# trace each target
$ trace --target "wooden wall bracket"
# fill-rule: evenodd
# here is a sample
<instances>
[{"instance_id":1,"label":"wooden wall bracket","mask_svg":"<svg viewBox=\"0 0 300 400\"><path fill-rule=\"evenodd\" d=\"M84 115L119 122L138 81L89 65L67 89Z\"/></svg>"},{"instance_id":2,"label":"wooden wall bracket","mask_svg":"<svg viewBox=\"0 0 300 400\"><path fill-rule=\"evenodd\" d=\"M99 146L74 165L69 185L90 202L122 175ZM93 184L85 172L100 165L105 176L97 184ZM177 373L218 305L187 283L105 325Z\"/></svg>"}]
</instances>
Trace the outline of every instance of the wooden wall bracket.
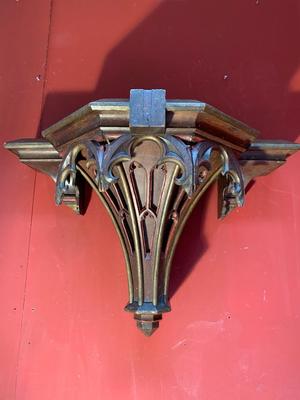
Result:
<instances>
[{"instance_id":1,"label":"wooden wall bracket","mask_svg":"<svg viewBox=\"0 0 300 400\"><path fill-rule=\"evenodd\" d=\"M96 192L110 214L119 235L125 257L128 277L129 301L125 309L133 313L138 327L148 337L158 328L162 313L170 311L168 299L168 287L172 260L178 240L186 221L202 195L213 182L218 181L218 214L221 219L235 208L244 205L245 188L253 178L269 173L283 164L290 155L300 149L300 144L284 141L257 141L258 132L207 104L197 101L176 100L166 101L165 90L149 90L133 89L130 93L130 100L103 100L90 103L42 132L43 139L25 139L8 142L4 146L17 155L21 162L48 175L55 181L56 187L55 199L57 204L64 204L80 214L80 186L78 176L82 175Z\"/></svg>"}]
</instances>

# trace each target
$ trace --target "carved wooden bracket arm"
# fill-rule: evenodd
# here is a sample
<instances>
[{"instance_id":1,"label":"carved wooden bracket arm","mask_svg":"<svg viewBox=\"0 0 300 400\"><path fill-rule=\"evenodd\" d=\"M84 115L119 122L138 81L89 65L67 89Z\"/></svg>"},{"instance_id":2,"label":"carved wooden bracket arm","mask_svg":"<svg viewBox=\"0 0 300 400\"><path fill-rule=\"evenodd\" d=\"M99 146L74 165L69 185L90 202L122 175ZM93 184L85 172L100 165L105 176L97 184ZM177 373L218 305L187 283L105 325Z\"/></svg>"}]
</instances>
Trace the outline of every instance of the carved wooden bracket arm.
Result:
<instances>
[{"instance_id":1,"label":"carved wooden bracket arm","mask_svg":"<svg viewBox=\"0 0 300 400\"><path fill-rule=\"evenodd\" d=\"M5 147L17 155L21 162L50 176L56 183L55 204L64 204L80 214L80 182L77 176L82 175L96 192L110 214L119 235L124 252L128 277L129 301L125 309L133 313L138 327L147 335L151 335L158 328L162 313L170 311L168 299L168 286L172 259L178 240L186 221L202 195L214 181L218 180L218 215L222 218L235 208L244 205L245 188L254 177L267 174L283 164L290 155L300 149L300 144L283 141L257 141L258 132L202 102L177 100L167 101L164 90L148 90L132 89L129 100L103 100L90 103L42 132L43 139L24 139L6 143Z\"/></svg>"}]
</instances>

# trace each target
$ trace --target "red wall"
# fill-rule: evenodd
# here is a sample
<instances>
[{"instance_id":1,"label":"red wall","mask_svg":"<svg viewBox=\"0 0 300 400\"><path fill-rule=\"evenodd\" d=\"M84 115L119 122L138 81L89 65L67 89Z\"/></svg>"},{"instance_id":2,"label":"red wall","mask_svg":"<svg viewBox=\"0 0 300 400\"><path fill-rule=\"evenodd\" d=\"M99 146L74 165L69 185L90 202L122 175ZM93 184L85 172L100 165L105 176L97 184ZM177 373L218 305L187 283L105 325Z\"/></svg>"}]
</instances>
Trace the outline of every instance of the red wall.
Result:
<instances>
[{"instance_id":1,"label":"red wall","mask_svg":"<svg viewBox=\"0 0 300 400\"><path fill-rule=\"evenodd\" d=\"M216 198L214 190L206 196L209 205L200 204L185 230L175 257L171 286L173 311L164 317L159 330L150 338L145 337L136 329L132 316L122 311L127 299L125 264L117 236L105 211L93 194L86 216L76 216L67 208L54 206L54 185L49 179L20 164L14 156L1 149L0 266L0 400L172 399L235 400L239 399L294 400L300 398L300 254L299 250L300 214L299 155L268 177L260 178L248 193L245 207L234 212L223 221L216 220ZM300 133L300 58L299 54L300 2L296 0L171 0L160 1L106 0L2 0L0 22L1 57L0 62L0 134L2 141L39 135L39 131L89 101L105 97L127 97L130 88L167 88L168 98L192 98L208 102L262 131L262 137L297 140Z\"/></svg>"}]
</instances>

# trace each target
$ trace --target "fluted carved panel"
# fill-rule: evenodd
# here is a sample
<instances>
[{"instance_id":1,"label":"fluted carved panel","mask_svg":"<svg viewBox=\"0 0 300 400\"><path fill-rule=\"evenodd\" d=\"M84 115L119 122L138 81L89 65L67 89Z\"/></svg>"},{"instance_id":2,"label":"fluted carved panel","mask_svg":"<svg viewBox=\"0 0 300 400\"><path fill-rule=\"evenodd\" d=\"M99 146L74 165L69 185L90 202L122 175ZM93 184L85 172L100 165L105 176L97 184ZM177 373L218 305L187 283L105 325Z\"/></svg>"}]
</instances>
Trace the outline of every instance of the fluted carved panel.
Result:
<instances>
[{"instance_id":1,"label":"fluted carved panel","mask_svg":"<svg viewBox=\"0 0 300 400\"><path fill-rule=\"evenodd\" d=\"M188 216L203 192L218 176L222 187L220 191L222 210L224 215L234 207L242 205L244 193L242 171L229 150L210 142L204 141L192 146L177 138L166 136L151 136L141 137L125 135L110 143L86 142L74 145L67 151L58 174L56 200L58 204L63 203L78 211L79 203L79 189L76 184L76 175L79 170L86 176L105 203L109 208L121 237L127 265L129 288L129 302L125 309L134 313L140 327L147 333L152 333L162 313L170 310L168 299L168 286L171 262L179 236Z\"/></svg>"}]
</instances>

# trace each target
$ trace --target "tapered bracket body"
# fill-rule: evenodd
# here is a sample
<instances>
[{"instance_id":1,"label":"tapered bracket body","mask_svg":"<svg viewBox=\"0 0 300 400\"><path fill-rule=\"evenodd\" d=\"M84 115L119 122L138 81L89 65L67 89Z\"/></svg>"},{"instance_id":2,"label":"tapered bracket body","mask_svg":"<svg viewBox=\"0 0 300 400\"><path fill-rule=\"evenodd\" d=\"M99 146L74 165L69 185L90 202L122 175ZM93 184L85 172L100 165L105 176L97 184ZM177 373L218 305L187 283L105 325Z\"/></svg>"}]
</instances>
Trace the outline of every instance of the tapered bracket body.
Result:
<instances>
[{"instance_id":1,"label":"tapered bracket body","mask_svg":"<svg viewBox=\"0 0 300 400\"><path fill-rule=\"evenodd\" d=\"M164 312L170 311L168 289L172 260L177 243L186 221L202 195L213 182L218 181L218 217L224 217L235 208L244 205L245 189L250 180L260 175L265 175L284 163L287 157L299 149L299 145L287 142L269 142L256 140L258 132L208 105L195 101L167 101L164 90L146 90L132 89L129 100L107 100L91 103L43 132L44 139L7 142L6 147L18 155L22 162L51 176L56 184L55 203L68 205L75 212L80 213L80 196L81 190L79 176L83 176L96 192L110 214L119 235L124 252L128 277L129 301L125 309L133 313L139 327L145 335L151 335L157 328Z\"/></svg>"}]
</instances>

